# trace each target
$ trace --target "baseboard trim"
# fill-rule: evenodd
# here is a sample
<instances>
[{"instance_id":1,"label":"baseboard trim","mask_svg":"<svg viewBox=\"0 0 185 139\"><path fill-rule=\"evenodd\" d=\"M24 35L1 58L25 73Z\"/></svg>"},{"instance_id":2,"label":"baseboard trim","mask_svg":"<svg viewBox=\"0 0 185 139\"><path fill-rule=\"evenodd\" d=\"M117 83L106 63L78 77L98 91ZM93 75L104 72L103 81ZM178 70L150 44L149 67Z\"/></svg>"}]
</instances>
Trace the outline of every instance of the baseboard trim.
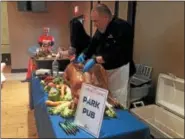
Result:
<instances>
[{"instance_id":1,"label":"baseboard trim","mask_svg":"<svg viewBox=\"0 0 185 139\"><path fill-rule=\"evenodd\" d=\"M27 69L11 69L11 73L18 73L27 72Z\"/></svg>"}]
</instances>

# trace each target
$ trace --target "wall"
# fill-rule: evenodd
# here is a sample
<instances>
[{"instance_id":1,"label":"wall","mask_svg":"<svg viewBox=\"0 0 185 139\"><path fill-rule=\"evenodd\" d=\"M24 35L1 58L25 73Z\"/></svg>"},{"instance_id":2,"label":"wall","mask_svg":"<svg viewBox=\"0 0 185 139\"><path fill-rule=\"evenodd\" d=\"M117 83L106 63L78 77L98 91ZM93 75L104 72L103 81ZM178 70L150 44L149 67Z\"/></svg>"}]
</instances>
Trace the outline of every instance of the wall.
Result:
<instances>
[{"instance_id":1,"label":"wall","mask_svg":"<svg viewBox=\"0 0 185 139\"><path fill-rule=\"evenodd\" d=\"M17 11L17 7L16 2L8 2L8 16L10 43L11 53L12 65L12 69L14 69L27 68L28 58L27 49L31 46L37 44L37 39L39 35L41 35L43 26L47 26L51 28L51 33L55 38L56 42L56 46L68 47L70 45L69 40L69 7L68 9L70 3L69 2L65 2L59 1L61 2L47 2L48 8L48 12L44 13L35 13L21 12Z\"/></svg>"},{"instance_id":2,"label":"wall","mask_svg":"<svg viewBox=\"0 0 185 139\"><path fill-rule=\"evenodd\" d=\"M127 20L127 16L128 6L128 2L126 1L119 1L119 9L118 14L119 18L123 18L121 19Z\"/></svg>"},{"instance_id":3,"label":"wall","mask_svg":"<svg viewBox=\"0 0 185 139\"><path fill-rule=\"evenodd\" d=\"M0 35L1 39L1 53L10 53L9 38L8 22L7 9L7 2L3 1L3 3L2 1L0 5L1 7L1 37Z\"/></svg>"},{"instance_id":4,"label":"wall","mask_svg":"<svg viewBox=\"0 0 185 139\"><path fill-rule=\"evenodd\" d=\"M167 73L169 72L174 74L179 77L184 78L184 2L137 2L137 8L135 28L134 54L134 58L137 64L138 63L146 64L154 68L153 77L156 82L158 74L162 72Z\"/></svg>"}]
</instances>

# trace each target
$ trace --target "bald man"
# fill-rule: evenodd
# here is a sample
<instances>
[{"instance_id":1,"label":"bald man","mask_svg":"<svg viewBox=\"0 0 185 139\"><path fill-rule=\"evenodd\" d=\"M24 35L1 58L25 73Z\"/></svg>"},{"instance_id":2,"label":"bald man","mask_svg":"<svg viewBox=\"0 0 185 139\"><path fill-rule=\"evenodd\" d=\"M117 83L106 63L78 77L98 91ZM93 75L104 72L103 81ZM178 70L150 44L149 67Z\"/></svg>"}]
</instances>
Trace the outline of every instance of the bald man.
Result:
<instances>
[{"instance_id":1,"label":"bald man","mask_svg":"<svg viewBox=\"0 0 185 139\"><path fill-rule=\"evenodd\" d=\"M114 17L113 17L111 12L109 8L104 4L98 4L91 12L91 18L94 25L97 29L92 39L92 41L88 48L86 52L82 53L77 59L78 62L82 62L83 63L87 60L88 60L85 65L83 71L83 72L87 72L97 63L102 65L106 70L108 74L108 81L109 81L108 85L112 95L120 101L120 103L126 106L127 96L127 89L129 78L129 76L132 76L135 72L135 67L133 63L132 56L132 51L133 33L131 25L126 21L122 19Z\"/></svg>"}]
</instances>

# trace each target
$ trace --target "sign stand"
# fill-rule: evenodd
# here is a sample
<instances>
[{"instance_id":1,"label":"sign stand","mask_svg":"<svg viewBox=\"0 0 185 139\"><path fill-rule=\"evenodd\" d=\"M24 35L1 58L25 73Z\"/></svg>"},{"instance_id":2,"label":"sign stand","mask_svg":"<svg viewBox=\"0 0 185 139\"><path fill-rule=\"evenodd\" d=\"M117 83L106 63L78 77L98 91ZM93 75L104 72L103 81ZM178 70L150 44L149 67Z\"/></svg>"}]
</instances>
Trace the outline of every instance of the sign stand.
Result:
<instances>
[{"instance_id":1,"label":"sign stand","mask_svg":"<svg viewBox=\"0 0 185 139\"><path fill-rule=\"evenodd\" d=\"M79 100L75 117L75 124L82 128L83 129L90 134L96 137L97 138L99 138L101 128L104 115L105 107L107 99L108 94L108 90L107 90L97 87L84 83L83 82L82 86Z\"/></svg>"}]
</instances>

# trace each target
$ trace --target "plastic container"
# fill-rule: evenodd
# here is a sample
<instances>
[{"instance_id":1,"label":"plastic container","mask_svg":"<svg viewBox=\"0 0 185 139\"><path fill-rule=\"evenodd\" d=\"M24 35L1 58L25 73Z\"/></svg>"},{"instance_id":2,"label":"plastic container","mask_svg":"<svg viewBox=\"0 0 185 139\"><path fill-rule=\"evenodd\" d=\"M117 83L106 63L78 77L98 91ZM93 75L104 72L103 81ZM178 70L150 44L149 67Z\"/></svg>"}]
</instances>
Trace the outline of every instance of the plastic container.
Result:
<instances>
[{"instance_id":1,"label":"plastic container","mask_svg":"<svg viewBox=\"0 0 185 139\"><path fill-rule=\"evenodd\" d=\"M35 71L35 75L45 75L46 74L51 75L51 70L49 69L39 69Z\"/></svg>"},{"instance_id":2,"label":"plastic container","mask_svg":"<svg viewBox=\"0 0 185 139\"><path fill-rule=\"evenodd\" d=\"M184 138L184 79L176 78L173 77L165 74L160 74L158 79L158 83L156 95L156 104L146 106L141 102L133 103L135 107L135 108L131 109L131 112L144 122L149 125L151 133L155 138ZM138 107L139 103L142 107Z\"/></svg>"},{"instance_id":3,"label":"plastic container","mask_svg":"<svg viewBox=\"0 0 185 139\"><path fill-rule=\"evenodd\" d=\"M151 84L146 84L140 87L130 88L130 101L131 103L141 99L147 96L150 91L151 87Z\"/></svg>"},{"instance_id":4,"label":"plastic container","mask_svg":"<svg viewBox=\"0 0 185 139\"><path fill-rule=\"evenodd\" d=\"M52 70L52 66L53 60L52 59L50 60L45 59L47 60L35 60L37 65L37 69L48 69ZM58 60L59 66L59 71L64 71L67 66L70 62L70 60L68 59L60 59L62 60Z\"/></svg>"},{"instance_id":5,"label":"plastic container","mask_svg":"<svg viewBox=\"0 0 185 139\"><path fill-rule=\"evenodd\" d=\"M133 74L135 75L131 78L130 85L131 85L130 90L130 103L137 101L147 96L151 88L151 79L152 71L152 67L151 67L144 65L140 64L136 64L136 74Z\"/></svg>"},{"instance_id":6,"label":"plastic container","mask_svg":"<svg viewBox=\"0 0 185 139\"><path fill-rule=\"evenodd\" d=\"M147 78L151 78L152 72L152 67L146 65L140 64L136 64L136 75L141 75Z\"/></svg>"}]
</instances>

